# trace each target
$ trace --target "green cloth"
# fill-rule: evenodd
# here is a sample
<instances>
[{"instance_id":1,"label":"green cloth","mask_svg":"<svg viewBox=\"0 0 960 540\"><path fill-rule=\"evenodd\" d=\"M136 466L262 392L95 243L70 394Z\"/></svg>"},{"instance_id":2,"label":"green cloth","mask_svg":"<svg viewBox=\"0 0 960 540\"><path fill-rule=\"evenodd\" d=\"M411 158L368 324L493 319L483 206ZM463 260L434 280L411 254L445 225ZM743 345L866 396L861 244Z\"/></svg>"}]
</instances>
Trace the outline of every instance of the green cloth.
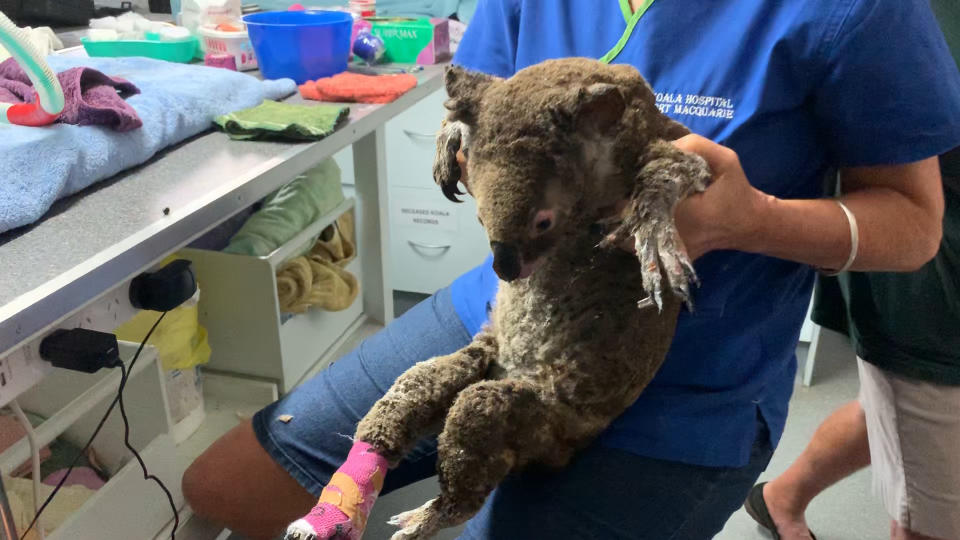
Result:
<instances>
[{"instance_id":1,"label":"green cloth","mask_svg":"<svg viewBox=\"0 0 960 540\"><path fill-rule=\"evenodd\" d=\"M232 138L240 140L265 139L320 140L332 134L346 119L349 114L349 108L344 106L292 104L266 100L259 105L217 117L214 122Z\"/></svg>"},{"instance_id":2,"label":"green cloth","mask_svg":"<svg viewBox=\"0 0 960 540\"><path fill-rule=\"evenodd\" d=\"M333 158L328 158L317 166L301 175L266 198L261 208L250 216L223 251L230 253L253 256L265 256L290 240L309 225L330 212L345 200L341 184L341 171ZM291 256L296 257L310 250L316 238L299 247Z\"/></svg>"}]
</instances>

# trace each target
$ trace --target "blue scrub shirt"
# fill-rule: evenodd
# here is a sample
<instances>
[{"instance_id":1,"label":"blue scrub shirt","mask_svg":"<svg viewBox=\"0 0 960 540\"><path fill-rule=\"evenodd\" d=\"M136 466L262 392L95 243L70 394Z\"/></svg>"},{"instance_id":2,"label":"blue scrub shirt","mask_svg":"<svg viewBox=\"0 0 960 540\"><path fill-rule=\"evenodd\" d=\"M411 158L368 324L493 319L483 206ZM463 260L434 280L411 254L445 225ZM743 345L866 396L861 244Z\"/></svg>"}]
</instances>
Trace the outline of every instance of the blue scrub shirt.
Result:
<instances>
[{"instance_id":1,"label":"blue scrub shirt","mask_svg":"<svg viewBox=\"0 0 960 540\"><path fill-rule=\"evenodd\" d=\"M634 65L653 86L661 110L697 133L736 150L751 184L765 192L786 199L822 197L824 174L834 167L905 163L933 156L960 145L960 76L926 0L655 0L614 62ZM703 285L695 292L696 312L681 314L674 343L661 370L639 399L601 437L601 443L649 457L707 466L745 466L756 434L758 411L768 424L774 447L782 434L796 370L795 348L809 302L815 272L808 266L764 256L726 251L709 253L695 263ZM627 27L626 17L616 0L487 0L480 2L454 60L462 66L504 77L545 59L574 56L600 58L612 48ZM452 284L453 301L464 324L475 334L483 326L499 282L488 260Z\"/></svg>"}]
</instances>

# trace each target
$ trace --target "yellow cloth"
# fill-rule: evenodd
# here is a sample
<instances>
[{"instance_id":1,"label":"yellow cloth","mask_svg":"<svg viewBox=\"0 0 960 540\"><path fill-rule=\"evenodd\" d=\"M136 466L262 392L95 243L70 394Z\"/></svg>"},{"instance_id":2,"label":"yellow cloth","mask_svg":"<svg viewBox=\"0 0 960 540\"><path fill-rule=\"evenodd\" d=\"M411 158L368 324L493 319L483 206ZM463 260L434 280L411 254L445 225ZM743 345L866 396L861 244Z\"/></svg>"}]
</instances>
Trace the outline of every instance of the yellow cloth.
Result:
<instances>
[{"instance_id":1,"label":"yellow cloth","mask_svg":"<svg viewBox=\"0 0 960 540\"><path fill-rule=\"evenodd\" d=\"M62 524L88 500L97 492L82 485L77 484L61 488L41 516L40 521L45 531L50 533ZM17 529L21 534L34 518L33 502L33 480L3 476L3 483L6 488L11 509ZM54 487L41 483L40 501L45 500ZM23 540L39 540L39 536L34 528Z\"/></svg>"},{"instance_id":2,"label":"yellow cloth","mask_svg":"<svg viewBox=\"0 0 960 540\"><path fill-rule=\"evenodd\" d=\"M277 272L277 292L281 313L306 313L312 306L329 311L341 311L352 305L359 293L359 283L356 277L344 268L356 257L356 249L354 241L354 224L352 212L348 212L339 218L335 223L324 230L308 254L297 257L285 263Z\"/></svg>"}]
</instances>

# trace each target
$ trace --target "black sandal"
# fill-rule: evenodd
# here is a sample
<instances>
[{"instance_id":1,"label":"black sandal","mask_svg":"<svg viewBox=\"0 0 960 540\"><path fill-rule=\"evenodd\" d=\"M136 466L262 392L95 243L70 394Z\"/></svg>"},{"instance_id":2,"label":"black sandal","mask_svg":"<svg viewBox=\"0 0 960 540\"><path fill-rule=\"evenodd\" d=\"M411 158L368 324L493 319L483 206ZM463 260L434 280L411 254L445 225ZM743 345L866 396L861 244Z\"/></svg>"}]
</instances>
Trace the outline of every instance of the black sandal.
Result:
<instances>
[{"instance_id":1,"label":"black sandal","mask_svg":"<svg viewBox=\"0 0 960 540\"><path fill-rule=\"evenodd\" d=\"M763 497L763 489L765 482L756 485L751 489L744 504L744 508L748 514L759 525L768 531L772 536L774 540L781 540L775 524L769 513L766 503ZM810 530L810 536L816 540L816 536Z\"/></svg>"}]
</instances>

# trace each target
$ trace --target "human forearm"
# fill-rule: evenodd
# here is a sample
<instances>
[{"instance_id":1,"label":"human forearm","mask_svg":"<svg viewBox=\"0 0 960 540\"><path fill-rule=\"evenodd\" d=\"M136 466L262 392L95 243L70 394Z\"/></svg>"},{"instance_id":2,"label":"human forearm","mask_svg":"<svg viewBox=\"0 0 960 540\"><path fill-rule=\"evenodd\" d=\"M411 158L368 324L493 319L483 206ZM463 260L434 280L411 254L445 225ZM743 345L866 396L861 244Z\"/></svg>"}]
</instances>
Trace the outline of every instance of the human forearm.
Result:
<instances>
[{"instance_id":1,"label":"human forearm","mask_svg":"<svg viewBox=\"0 0 960 540\"><path fill-rule=\"evenodd\" d=\"M851 231L845 213L834 200L783 200L762 193L749 185L735 152L700 137L692 136L676 142L681 149L698 153L710 163L715 181L705 193L689 197L678 207L676 218L683 239L693 257L714 249L731 249L763 254L800 262L827 269L836 269L844 265L851 252ZM936 157L905 165L845 169L842 174L845 195L840 199L855 217L859 240L852 269L864 271L908 271L918 268L932 258L939 246L943 211L943 193Z\"/></svg>"},{"instance_id":2,"label":"human forearm","mask_svg":"<svg viewBox=\"0 0 960 540\"><path fill-rule=\"evenodd\" d=\"M940 219L932 218L926 210L899 192L885 188L867 188L839 198L855 217L859 238L857 252L850 270L867 271L912 271L929 261L937 251L942 233ZM732 238L730 248L792 260L827 269L837 269L845 264L851 252L851 235L847 218L838 204L829 200L785 200L764 196L756 228L739 238Z\"/></svg>"}]
</instances>

